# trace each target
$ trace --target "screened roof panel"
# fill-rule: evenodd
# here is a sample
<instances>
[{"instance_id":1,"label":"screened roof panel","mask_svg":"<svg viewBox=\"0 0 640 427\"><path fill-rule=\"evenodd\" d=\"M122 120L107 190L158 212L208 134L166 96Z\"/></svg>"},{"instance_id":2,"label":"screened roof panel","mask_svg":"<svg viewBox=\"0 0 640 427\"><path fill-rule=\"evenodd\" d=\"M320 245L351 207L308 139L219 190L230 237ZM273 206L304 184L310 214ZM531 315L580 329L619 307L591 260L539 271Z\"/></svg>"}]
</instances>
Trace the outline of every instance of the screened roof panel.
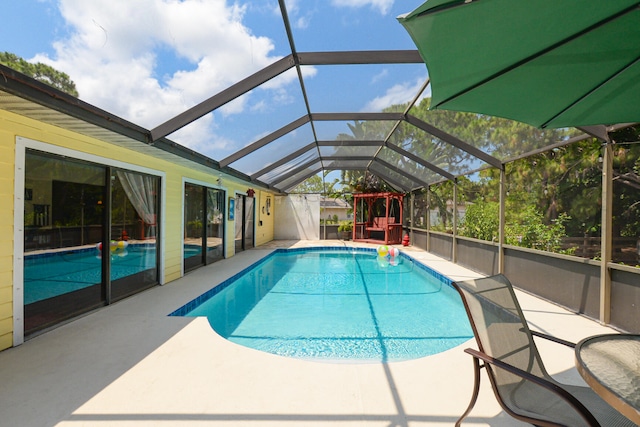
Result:
<instances>
[{"instance_id":1,"label":"screened roof panel","mask_svg":"<svg viewBox=\"0 0 640 427\"><path fill-rule=\"evenodd\" d=\"M126 146L139 145L143 151L163 150L159 155L210 170L217 170L281 191L322 170L367 170L400 189L414 188L489 166L501 167L503 163L535 150L547 149L591 134L605 140L607 128L595 126L584 129L541 130L509 120L468 113L428 110L430 91L427 69L411 38L395 17L417 7L424 0L416 0L413 5L402 2L307 2L280 0L270 6L242 6L232 20L239 35L226 50L214 47L208 52L192 54L187 69L164 69L161 61L178 52L157 56L158 65L148 87L160 88L146 109L154 114L155 127L149 130L89 104L61 92L51 96L52 89L2 67L0 103L4 109ZM136 120L146 108L130 102ZM191 75L194 82L186 92L180 87ZM127 103L114 95L111 105ZM160 73L166 72L165 79L153 80ZM194 34L207 31L203 28L194 28Z\"/></svg>"},{"instance_id":2,"label":"screened roof panel","mask_svg":"<svg viewBox=\"0 0 640 427\"><path fill-rule=\"evenodd\" d=\"M414 49L415 45L397 22L396 17L416 8L424 0L395 2L385 1L358 2L336 1L313 1L285 0L291 25L293 37L296 41L296 46L299 51L368 50L373 44L381 49ZM312 24L330 21L330 26ZM369 15L364 20L362 12L365 8Z\"/></svg>"},{"instance_id":3,"label":"screened roof panel","mask_svg":"<svg viewBox=\"0 0 640 427\"><path fill-rule=\"evenodd\" d=\"M380 177L399 190L408 191L412 189L417 188L423 187L423 184L417 182L413 180L409 177L396 171L390 169L374 161L370 167L370 169L372 172Z\"/></svg>"},{"instance_id":4,"label":"screened roof panel","mask_svg":"<svg viewBox=\"0 0 640 427\"><path fill-rule=\"evenodd\" d=\"M261 169L265 166L278 160L304 147L314 140L311 124L307 123L270 142L230 164L231 167L241 170L250 175ZM263 135L262 138L268 137L270 135Z\"/></svg>"},{"instance_id":5,"label":"screened roof panel","mask_svg":"<svg viewBox=\"0 0 640 427\"><path fill-rule=\"evenodd\" d=\"M397 130L390 139L389 143L397 146L435 166L452 174L456 175L479 168L487 163L477 158L472 154L456 147L408 123L404 122L399 126Z\"/></svg>"},{"instance_id":6,"label":"screened roof panel","mask_svg":"<svg viewBox=\"0 0 640 427\"><path fill-rule=\"evenodd\" d=\"M292 69L259 87L248 92L226 103L214 111L186 125L170 136L173 140L184 145L191 146L197 145L199 151L216 159L223 159L237 151L237 147L242 147L307 114L300 86L289 83L297 81L296 71ZM197 136L203 134L206 128L210 129L207 140L196 141ZM238 169L243 170L241 165Z\"/></svg>"},{"instance_id":7,"label":"screened roof panel","mask_svg":"<svg viewBox=\"0 0 640 427\"><path fill-rule=\"evenodd\" d=\"M313 160L319 160L318 152L315 148L308 151L304 154L288 162L281 166L275 167L264 174L257 177L260 180L269 183L279 178L280 176L285 175L292 171L297 169Z\"/></svg>"},{"instance_id":8,"label":"screened roof panel","mask_svg":"<svg viewBox=\"0 0 640 427\"><path fill-rule=\"evenodd\" d=\"M378 146L365 146L353 145L351 146L323 146L319 147L321 155L322 157L329 156L352 157L363 156L367 156L371 157L375 155L377 151L382 147Z\"/></svg>"},{"instance_id":9,"label":"screened roof panel","mask_svg":"<svg viewBox=\"0 0 640 427\"><path fill-rule=\"evenodd\" d=\"M507 119L478 114L440 110L432 110L422 117L424 121L440 130L469 144L501 160L507 160L567 139L582 133L577 128L545 129L539 129L524 123L517 122Z\"/></svg>"},{"instance_id":10,"label":"screened roof panel","mask_svg":"<svg viewBox=\"0 0 640 427\"><path fill-rule=\"evenodd\" d=\"M371 161L369 158L364 160L324 160L323 164L326 169L356 170L361 169L365 169Z\"/></svg>"},{"instance_id":11,"label":"screened roof panel","mask_svg":"<svg viewBox=\"0 0 640 427\"><path fill-rule=\"evenodd\" d=\"M322 170L322 166L319 161L300 168L282 176L275 182L271 185L283 191L287 191L306 179Z\"/></svg>"},{"instance_id":12,"label":"screened roof panel","mask_svg":"<svg viewBox=\"0 0 640 427\"><path fill-rule=\"evenodd\" d=\"M415 177L419 182L428 183L440 180L445 177L437 173L425 166L389 148L385 147L378 155L378 159L382 160L398 168Z\"/></svg>"},{"instance_id":13,"label":"screened roof panel","mask_svg":"<svg viewBox=\"0 0 640 427\"><path fill-rule=\"evenodd\" d=\"M332 65L314 66L314 74L309 78L305 80L305 86L309 99L309 104L312 111L317 112L343 112L354 111L381 112L395 105L406 104L411 101L420 87L428 77L424 64L346 64L344 65ZM328 94L325 89L330 84L335 92ZM344 96L335 96L335 94L344 94Z\"/></svg>"},{"instance_id":14,"label":"screened roof panel","mask_svg":"<svg viewBox=\"0 0 640 427\"><path fill-rule=\"evenodd\" d=\"M319 140L384 140L397 122L393 120L351 120L349 121L314 121L316 132Z\"/></svg>"}]
</instances>

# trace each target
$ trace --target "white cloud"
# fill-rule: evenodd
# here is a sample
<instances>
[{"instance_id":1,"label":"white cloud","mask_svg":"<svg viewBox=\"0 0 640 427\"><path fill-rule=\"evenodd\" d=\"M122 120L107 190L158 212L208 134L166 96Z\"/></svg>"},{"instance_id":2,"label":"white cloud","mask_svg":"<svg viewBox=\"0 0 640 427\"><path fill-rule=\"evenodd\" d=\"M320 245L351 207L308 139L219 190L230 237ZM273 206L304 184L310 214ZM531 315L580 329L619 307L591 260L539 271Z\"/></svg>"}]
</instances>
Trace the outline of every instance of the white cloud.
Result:
<instances>
[{"instance_id":1,"label":"white cloud","mask_svg":"<svg viewBox=\"0 0 640 427\"><path fill-rule=\"evenodd\" d=\"M310 18L306 16L302 17L298 17L295 21L294 27L298 29L307 29L310 23Z\"/></svg>"},{"instance_id":2,"label":"white cloud","mask_svg":"<svg viewBox=\"0 0 640 427\"><path fill-rule=\"evenodd\" d=\"M331 0L332 5L339 7L346 7L357 8L362 7L369 6L375 9L378 9L381 14L386 15L392 7L394 0Z\"/></svg>"},{"instance_id":3,"label":"white cloud","mask_svg":"<svg viewBox=\"0 0 640 427\"><path fill-rule=\"evenodd\" d=\"M374 84L385 78L389 75L389 70L385 68L384 68L377 74L372 77L371 83Z\"/></svg>"},{"instance_id":4,"label":"white cloud","mask_svg":"<svg viewBox=\"0 0 640 427\"><path fill-rule=\"evenodd\" d=\"M413 82L407 82L393 86L386 91L384 95L374 98L366 104L362 111L373 112L379 112L390 106L395 105L403 104L411 101L415 96L420 88L424 83L424 79L417 79ZM425 97L431 97L431 91L430 86L421 95L418 103Z\"/></svg>"},{"instance_id":5,"label":"white cloud","mask_svg":"<svg viewBox=\"0 0 640 427\"><path fill-rule=\"evenodd\" d=\"M301 30L307 29L311 22L312 17L315 12L314 8L308 8L309 5L304 5L308 7L301 16L301 10L299 6L299 0L286 0L286 6L287 14L291 23L294 28ZM276 12L278 16L282 16L279 5Z\"/></svg>"},{"instance_id":6,"label":"white cloud","mask_svg":"<svg viewBox=\"0 0 640 427\"><path fill-rule=\"evenodd\" d=\"M278 59L271 55L274 47L271 39L254 35L242 24L245 8L222 0L75 0L60 0L60 11L70 29L70 36L54 43L55 57L49 58L41 55L33 59L51 65L68 74L75 83L82 99L88 102L142 126L152 128L250 75ZM210 115L201 119L178 134L186 141L179 141L192 148L211 138L198 135L214 128L214 117ZM225 105L225 115L244 111L248 96ZM158 62L167 54L172 58L178 58L183 69L168 68ZM293 81L293 77L276 80L281 86ZM272 88L282 90L273 81Z\"/></svg>"}]
</instances>

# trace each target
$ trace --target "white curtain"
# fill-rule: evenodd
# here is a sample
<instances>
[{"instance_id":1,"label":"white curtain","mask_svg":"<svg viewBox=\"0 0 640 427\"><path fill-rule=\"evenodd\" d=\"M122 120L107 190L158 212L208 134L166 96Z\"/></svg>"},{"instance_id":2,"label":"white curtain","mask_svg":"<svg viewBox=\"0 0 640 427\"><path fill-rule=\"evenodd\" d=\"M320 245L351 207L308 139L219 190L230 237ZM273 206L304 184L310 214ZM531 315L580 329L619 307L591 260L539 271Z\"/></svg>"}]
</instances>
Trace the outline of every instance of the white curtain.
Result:
<instances>
[{"instance_id":1,"label":"white curtain","mask_svg":"<svg viewBox=\"0 0 640 427\"><path fill-rule=\"evenodd\" d=\"M223 198L222 200L223 193L220 191L207 188L207 215L208 223L213 223L218 224L222 222L223 204L222 205Z\"/></svg>"},{"instance_id":2,"label":"white curtain","mask_svg":"<svg viewBox=\"0 0 640 427\"><path fill-rule=\"evenodd\" d=\"M156 223L156 184L157 178L131 172L117 171L117 175L124 190L127 196L134 207L138 215L144 223L155 227ZM155 229L153 234L155 237Z\"/></svg>"}]
</instances>

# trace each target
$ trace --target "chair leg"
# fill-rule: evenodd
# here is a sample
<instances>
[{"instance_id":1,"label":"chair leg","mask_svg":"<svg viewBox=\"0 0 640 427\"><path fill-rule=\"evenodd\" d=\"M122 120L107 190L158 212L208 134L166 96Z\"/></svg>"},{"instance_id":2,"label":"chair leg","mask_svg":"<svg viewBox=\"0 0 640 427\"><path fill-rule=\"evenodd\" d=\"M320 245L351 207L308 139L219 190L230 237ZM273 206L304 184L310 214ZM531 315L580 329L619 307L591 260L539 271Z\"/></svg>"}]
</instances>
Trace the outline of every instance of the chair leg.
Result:
<instances>
[{"instance_id":1,"label":"chair leg","mask_svg":"<svg viewBox=\"0 0 640 427\"><path fill-rule=\"evenodd\" d=\"M455 424L455 427L460 427L461 423L472 410L477 400L479 394L480 384L480 369L481 367L479 361L476 357L473 357L474 365L474 388L470 403L465 411L457 421Z\"/></svg>"}]
</instances>

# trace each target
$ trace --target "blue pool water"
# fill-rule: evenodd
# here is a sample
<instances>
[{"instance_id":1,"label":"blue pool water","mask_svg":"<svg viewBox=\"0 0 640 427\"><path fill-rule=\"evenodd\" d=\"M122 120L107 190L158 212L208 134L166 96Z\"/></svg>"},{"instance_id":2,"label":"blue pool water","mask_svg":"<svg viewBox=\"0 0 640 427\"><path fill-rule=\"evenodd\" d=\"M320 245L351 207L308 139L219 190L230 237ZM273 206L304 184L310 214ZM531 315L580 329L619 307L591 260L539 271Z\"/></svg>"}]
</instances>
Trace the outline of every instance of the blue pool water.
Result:
<instances>
[{"instance_id":1,"label":"blue pool water","mask_svg":"<svg viewBox=\"0 0 640 427\"><path fill-rule=\"evenodd\" d=\"M24 267L24 303L28 304L39 301L101 283L101 261L98 250L94 248L86 248L75 250L56 252L51 252L25 256ZM129 245L126 251L115 252L111 257L111 280L116 280L145 270L155 265L156 251L154 245Z\"/></svg>"},{"instance_id":2,"label":"blue pool water","mask_svg":"<svg viewBox=\"0 0 640 427\"><path fill-rule=\"evenodd\" d=\"M446 278L401 254L396 263L378 257L375 251L357 250L326 250L279 250L237 276L223 283L176 311L171 315L206 316L215 331L232 342L274 354L309 359L355 361L395 361L413 359L441 352L469 340L472 334L461 300Z\"/></svg>"}]
</instances>

